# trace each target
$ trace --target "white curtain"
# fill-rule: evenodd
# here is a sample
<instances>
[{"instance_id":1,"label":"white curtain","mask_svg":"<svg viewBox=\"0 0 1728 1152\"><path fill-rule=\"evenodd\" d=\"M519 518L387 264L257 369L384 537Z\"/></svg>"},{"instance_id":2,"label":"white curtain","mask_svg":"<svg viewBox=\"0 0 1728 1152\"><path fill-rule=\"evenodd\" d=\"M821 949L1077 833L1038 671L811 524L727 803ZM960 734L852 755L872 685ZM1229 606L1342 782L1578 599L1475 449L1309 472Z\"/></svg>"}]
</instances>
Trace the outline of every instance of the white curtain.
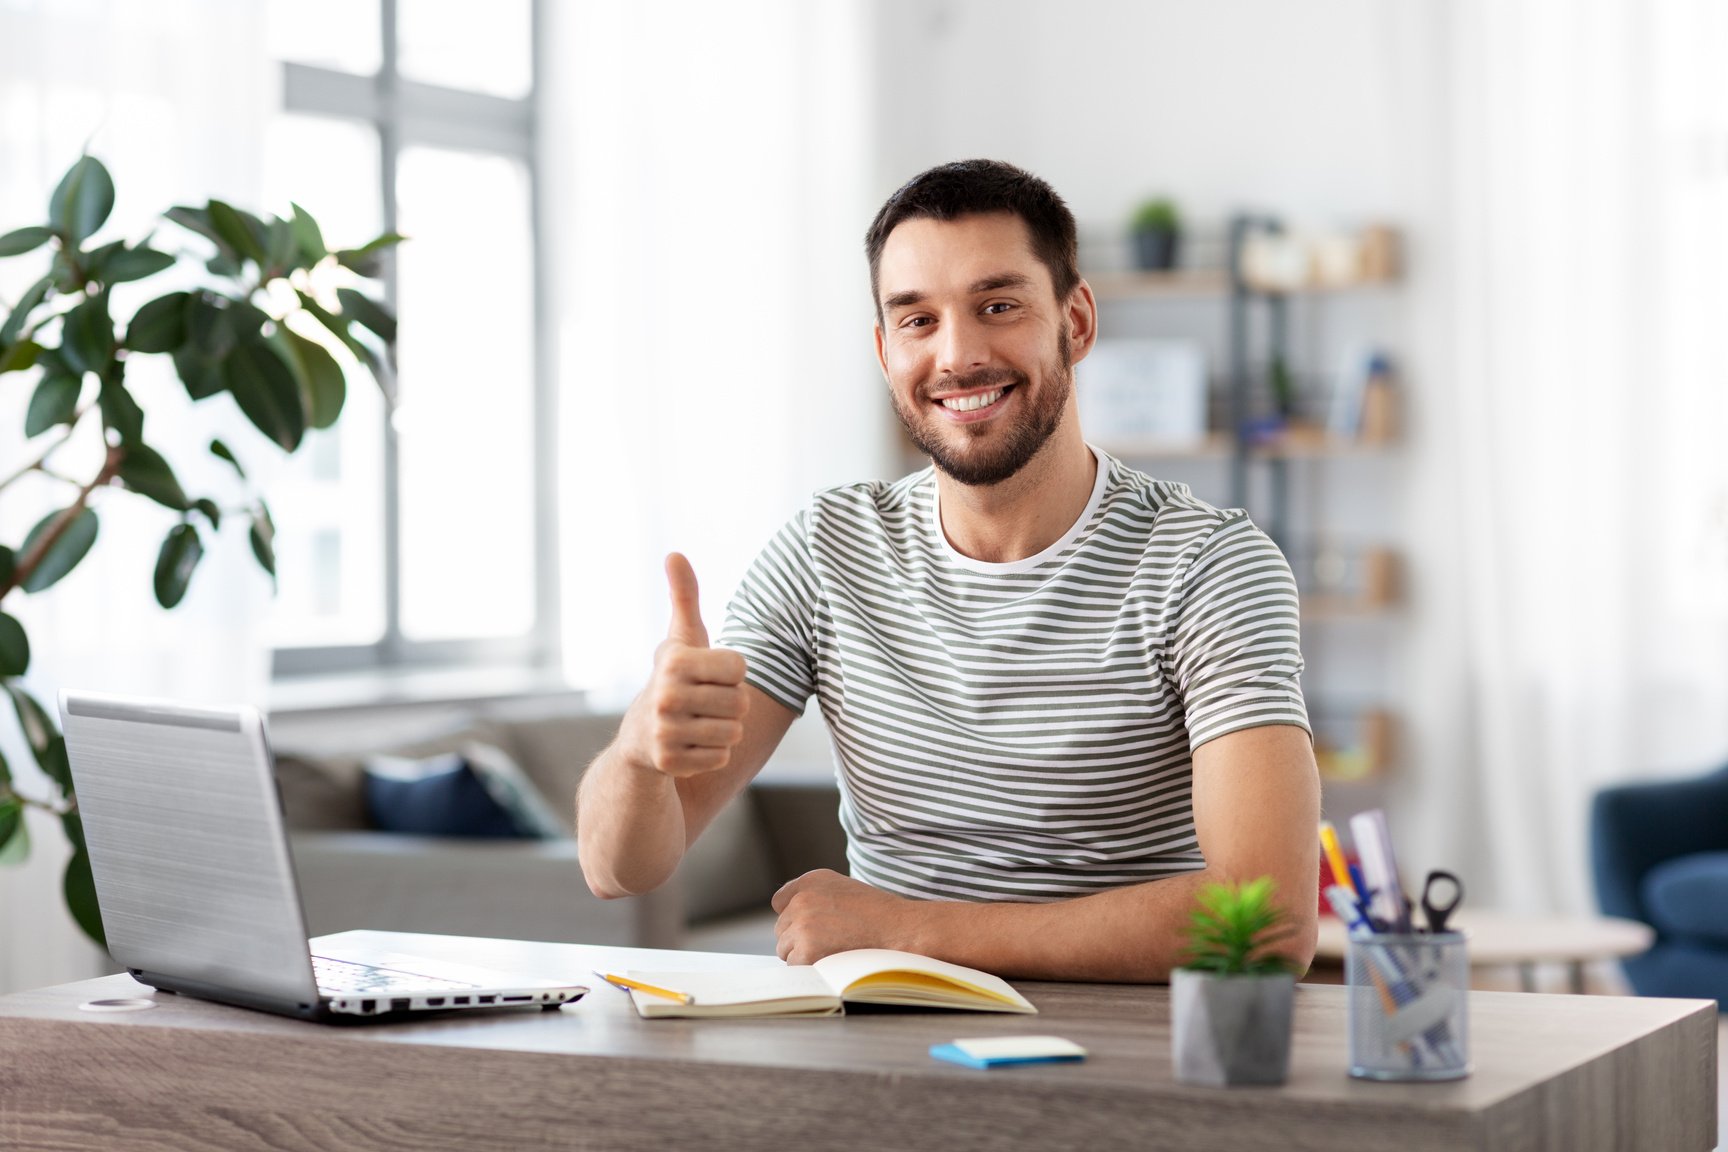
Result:
<instances>
[{"instance_id":1,"label":"white curtain","mask_svg":"<svg viewBox=\"0 0 1728 1152\"><path fill-rule=\"evenodd\" d=\"M626 696L641 686L669 613L660 557L674 548L690 554L700 580L705 622L716 633L730 592L759 548L818 486L884 475L892 468L891 415L871 351L869 291L861 238L873 211L867 26L862 0L748 0L720 5L689 0L651 0L634 4L547 5L552 31L543 50L546 108L542 131L545 252L557 269L556 318L559 346L565 645L571 678L606 695Z\"/></svg>"},{"instance_id":2,"label":"white curtain","mask_svg":"<svg viewBox=\"0 0 1728 1152\"><path fill-rule=\"evenodd\" d=\"M48 196L61 174L85 149L108 165L118 187L117 209L99 237L141 240L163 208L219 196L247 206L257 202L261 131L275 98L275 71L265 65L260 7L217 0L177 0L141 5L119 0L10 0L0 4L0 38L6 61L0 73L0 232L46 222ZM150 586L157 548L175 516L137 497L111 490L92 500L102 522L96 546L78 570L39 596L9 596L5 608L26 624L34 649L26 686L50 708L62 687L206 700L262 700L269 658L256 624L268 604L269 584L251 561L243 521L206 540L206 556L183 603L171 614L156 606ZM111 969L107 957L86 941L64 910L59 879L68 853L57 821L33 810L28 824L34 851L23 866L0 869L0 992L78 979ZM224 397L193 408L161 356L135 359L127 375L147 413L146 438L173 462L185 487L230 503L231 472L204 451L211 436L222 436L243 455L262 447ZM72 486L33 475L0 493L0 541L15 547L38 517L67 503ZM24 412L35 380L33 373L0 377L0 476L11 475L54 435L23 441ZM8 707L0 710L0 745L21 790L42 799L59 795L34 767ZM47 266L43 252L0 261L0 301L6 309ZM59 469L88 480L102 451L92 426L53 459ZM122 317L165 283L115 289L115 312ZM171 251L182 242L164 225L155 244Z\"/></svg>"},{"instance_id":3,"label":"white curtain","mask_svg":"<svg viewBox=\"0 0 1728 1152\"><path fill-rule=\"evenodd\" d=\"M1451 188L1428 298L1445 332L1415 416L1417 620L1413 747L1420 752L1398 807L1422 866L1451 864L1475 880L1475 899L1525 911L1592 909L1587 837L1588 799L1601 785L1646 775L1693 773L1728 759L1728 319L1728 78L1718 59L1728 35L1728 9L1709 0L1460 0L1449 7Z\"/></svg>"}]
</instances>

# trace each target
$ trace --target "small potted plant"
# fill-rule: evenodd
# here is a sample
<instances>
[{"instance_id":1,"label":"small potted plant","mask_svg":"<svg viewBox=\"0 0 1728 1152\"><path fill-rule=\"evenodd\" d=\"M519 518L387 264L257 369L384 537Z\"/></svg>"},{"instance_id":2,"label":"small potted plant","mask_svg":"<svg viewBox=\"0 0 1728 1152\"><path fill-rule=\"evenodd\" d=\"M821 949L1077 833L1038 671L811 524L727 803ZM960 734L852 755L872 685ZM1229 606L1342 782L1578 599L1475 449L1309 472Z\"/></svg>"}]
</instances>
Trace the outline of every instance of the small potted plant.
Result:
<instances>
[{"instance_id":1,"label":"small potted plant","mask_svg":"<svg viewBox=\"0 0 1728 1152\"><path fill-rule=\"evenodd\" d=\"M1136 211L1130 224L1137 266L1144 270L1167 270L1175 267L1180 233L1180 216L1174 202L1166 198L1153 198L1143 202Z\"/></svg>"},{"instance_id":2,"label":"small potted plant","mask_svg":"<svg viewBox=\"0 0 1728 1152\"><path fill-rule=\"evenodd\" d=\"M1274 883L1268 876L1237 884L1208 884L1200 891L1189 934L1189 963L1172 972L1173 1056L1178 1081L1218 1086L1284 1083L1288 1074L1295 975L1291 962L1267 949L1287 935L1283 912L1273 902Z\"/></svg>"}]
</instances>

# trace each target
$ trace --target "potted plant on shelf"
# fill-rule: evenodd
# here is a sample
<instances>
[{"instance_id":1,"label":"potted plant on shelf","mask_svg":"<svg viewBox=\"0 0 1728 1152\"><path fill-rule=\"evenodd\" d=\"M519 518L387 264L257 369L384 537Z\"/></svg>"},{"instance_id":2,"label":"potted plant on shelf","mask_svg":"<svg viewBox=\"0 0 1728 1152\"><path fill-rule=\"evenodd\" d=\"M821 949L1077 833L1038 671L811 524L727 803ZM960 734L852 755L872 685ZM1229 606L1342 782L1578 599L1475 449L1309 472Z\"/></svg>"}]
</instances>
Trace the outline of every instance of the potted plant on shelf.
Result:
<instances>
[{"instance_id":1,"label":"potted plant on shelf","mask_svg":"<svg viewBox=\"0 0 1728 1152\"><path fill-rule=\"evenodd\" d=\"M166 355L193 402L227 393L250 424L284 453L296 452L309 430L335 425L345 404L347 377L331 349L345 349L370 371L390 401L387 361L396 338L396 319L386 306L357 290L363 280L380 275L384 253L403 238L389 232L353 250L328 248L315 219L296 204L289 218L263 218L218 200L168 209L164 218L210 246L203 254L168 250L154 240L94 242L115 204L114 181L100 161L85 155L71 166L50 197L46 222L0 233L0 260L45 250L48 270L13 303L0 302L0 388L9 372L29 373L35 382L24 420L27 459L0 467L0 493L32 474L65 489L64 496L21 540L0 545L0 692L8 697L26 746L58 796L20 788L0 755L0 864L18 862L30 848L24 810L35 807L57 817L73 849L62 883L68 908L78 925L99 944L104 937L64 742L51 713L21 682L31 663L31 645L22 623L10 613L20 596L44 593L82 562L97 538L100 516L123 514L129 502L153 501L177 514L162 543L152 576L156 601L169 610L181 601L204 553L204 538L228 524L246 523L257 563L275 579L274 523L257 488L228 505L184 489L168 459L146 439L146 413L126 378L134 357ZM114 286L145 281L177 267L183 258L200 260L206 273L195 287L163 292L124 315L111 294ZM219 439L207 447L250 486L239 455ZM74 476L66 457L85 459L89 470Z\"/></svg>"},{"instance_id":2,"label":"potted plant on shelf","mask_svg":"<svg viewBox=\"0 0 1728 1152\"><path fill-rule=\"evenodd\" d=\"M1178 1081L1216 1086L1284 1083L1288 1074L1295 975L1290 961L1267 950L1287 934L1283 912L1273 903L1274 883L1265 876L1239 884L1217 883L1203 887L1191 919L1188 963L1172 972L1173 1056Z\"/></svg>"},{"instance_id":3,"label":"potted plant on shelf","mask_svg":"<svg viewBox=\"0 0 1728 1152\"><path fill-rule=\"evenodd\" d=\"M1137 266L1143 270L1169 270L1176 264L1181 226L1180 216L1174 202L1167 198L1153 198L1143 202L1132 217L1131 229Z\"/></svg>"}]
</instances>

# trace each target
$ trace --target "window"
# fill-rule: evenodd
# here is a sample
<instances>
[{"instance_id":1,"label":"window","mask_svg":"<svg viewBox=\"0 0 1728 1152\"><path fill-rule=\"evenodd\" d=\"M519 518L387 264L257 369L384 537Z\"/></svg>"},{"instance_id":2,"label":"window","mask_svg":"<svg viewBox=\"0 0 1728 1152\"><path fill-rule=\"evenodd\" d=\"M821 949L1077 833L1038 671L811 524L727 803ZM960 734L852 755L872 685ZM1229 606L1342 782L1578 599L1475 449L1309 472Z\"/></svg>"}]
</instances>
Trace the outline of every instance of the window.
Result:
<instances>
[{"instance_id":1,"label":"window","mask_svg":"<svg viewBox=\"0 0 1728 1152\"><path fill-rule=\"evenodd\" d=\"M334 244L352 245L388 229L411 237L390 259L379 287L399 312L394 411L367 373L350 360L348 399L340 423L313 435L268 486L276 522L279 588L270 628L277 676L387 667L496 662L545 667L557 663L552 397L545 374L536 247L535 82L533 63L536 0L496 0L482 7L445 0L272 0L267 37L284 71L283 108L265 138L265 208L284 213L290 200L306 206Z\"/></svg>"}]
</instances>

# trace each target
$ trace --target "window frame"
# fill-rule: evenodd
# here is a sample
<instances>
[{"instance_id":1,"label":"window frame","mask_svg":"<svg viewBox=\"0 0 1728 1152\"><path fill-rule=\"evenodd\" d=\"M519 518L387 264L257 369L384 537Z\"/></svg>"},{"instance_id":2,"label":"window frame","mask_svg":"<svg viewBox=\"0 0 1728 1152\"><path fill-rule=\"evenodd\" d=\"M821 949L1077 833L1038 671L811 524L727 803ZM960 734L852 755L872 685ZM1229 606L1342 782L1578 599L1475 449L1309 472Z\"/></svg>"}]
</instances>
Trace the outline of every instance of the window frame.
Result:
<instances>
[{"instance_id":1,"label":"window frame","mask_svg":"<svg viewBox=\"0 0 1728 1152\"><path fill-rule=\"evenodd\" d=\"M384 525L384 630L379 640L370 644L272 647L272 677L276 680L363 671L420 670L496 664L550 670L561 664L556 450L558 421L548 309L547 263L539 252L544 235L538 141L544 16L542 0L530 0L531 71L528 94L514 99L404 79L398 68L397 0L380 0L382 51L378 73L366 75L282 60L282 112L365 123L378 131L380 161L379 186L385 232L397 230L397 165L404 148L422 146L509 157L523 164L528 172L533 310L533 433L534 615L529 631L519 635L431 641L410 639L401 631L401 492L397 433L390 418L383 421ZM396 306L398 282L394 256L384 260L384 299Z\"/></svg>"}]
</instances>

